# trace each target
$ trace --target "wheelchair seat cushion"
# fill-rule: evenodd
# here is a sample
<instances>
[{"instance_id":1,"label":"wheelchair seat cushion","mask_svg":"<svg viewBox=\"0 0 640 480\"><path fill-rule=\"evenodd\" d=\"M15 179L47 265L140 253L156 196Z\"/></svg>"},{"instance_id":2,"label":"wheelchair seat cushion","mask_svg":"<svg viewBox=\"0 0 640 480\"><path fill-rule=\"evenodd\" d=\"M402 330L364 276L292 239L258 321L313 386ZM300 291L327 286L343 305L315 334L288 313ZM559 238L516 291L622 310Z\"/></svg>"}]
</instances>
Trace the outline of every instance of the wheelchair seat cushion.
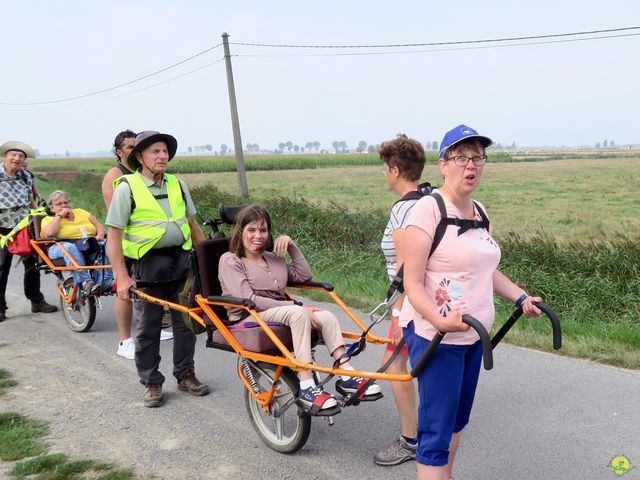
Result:
<instances>
[{"instance_id":1,"label":"wheelchair seat cushion","mask_svg":"<svg viewBox=\"0 0 640 480\"><path fill-rule=\"evenodd\" d=\"M268 336L264 330L258 326L241 326L229 328L229 330L243 348L248 351L264 353L278 350L276 346ZM291 331L289 327L281 324L270 324L269 325L272 330L287 349L292 350L293 346L292 341ZM219 330L213 331L213 342L222 345L230 345Z\"/></svg>"}]
</instances>

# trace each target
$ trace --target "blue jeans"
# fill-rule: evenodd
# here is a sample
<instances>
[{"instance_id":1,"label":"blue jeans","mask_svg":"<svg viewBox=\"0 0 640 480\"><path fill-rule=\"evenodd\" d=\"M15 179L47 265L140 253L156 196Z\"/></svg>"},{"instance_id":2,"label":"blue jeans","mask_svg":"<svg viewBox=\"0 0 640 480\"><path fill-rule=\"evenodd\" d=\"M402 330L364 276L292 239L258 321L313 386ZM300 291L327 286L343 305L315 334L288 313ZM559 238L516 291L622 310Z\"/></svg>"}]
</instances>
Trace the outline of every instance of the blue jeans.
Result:
<instances>
[{"instance_id":1,"label":"blue jeans","mask_svg":"<svg viewBox=\"0 0 640 480\"><path fill-rule=\"evenodd\" d=\"M103 291L109 289L113 281L113 273L111 269L95 269L95 283L101 286ZM85 254L79 250L75 243L63 241L58 241L67 251L78 265L86 266ZM48 249L48 255L50 259L63 258L67 266L73 266L71 261L58 245L54 244ZM92 280L89 270L84 269L80 270L73 270L71 273L75 283L80 286L87 281ZM100 249L88 252L87 258L92 265L101 252ZM104 259L103 264L110 264L105 249L104 254Z\"/></svg>"}]
</instances>

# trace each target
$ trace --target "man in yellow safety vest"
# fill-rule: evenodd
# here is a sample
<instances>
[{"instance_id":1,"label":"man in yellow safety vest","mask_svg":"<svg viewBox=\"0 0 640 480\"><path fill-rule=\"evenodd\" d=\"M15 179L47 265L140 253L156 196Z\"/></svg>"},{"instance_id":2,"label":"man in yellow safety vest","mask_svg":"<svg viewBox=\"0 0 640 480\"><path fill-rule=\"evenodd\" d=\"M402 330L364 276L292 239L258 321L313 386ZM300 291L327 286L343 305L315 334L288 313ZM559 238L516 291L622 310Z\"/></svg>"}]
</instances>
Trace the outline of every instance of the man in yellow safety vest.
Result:
<instances>
[{"instance_id":1,"label":"man in yellow safety vest","mask_svg":"<svg viewBox=\"0 0 640 480\"><path fill-rule=\"evenodd\" d=\"M134 287L154 297L178 303L178 297L190 268L188 259L190 248L205 238L194 217L196 210L186 185L175 176L165 173L169 161L174 157L177 150L177 141L173 136L152 131L143 131L136 136L135 145L128 158L128 163L136 172L117 178L105 225L109 226L107 246L117 284L117 295L120 300L130 300L130 288ZM163 399L162 388L165 378L159 370L162 306L151 302L136 301L135 361L140 381L146 388L144 404L149 407L161 406ZM209 387L198 380L194 372L195 335L185 326L178 312L172 310L174 339L173 358L173 373L178 383L178 389L199 396L209 394Z\"/></svg>"}]
</instances>

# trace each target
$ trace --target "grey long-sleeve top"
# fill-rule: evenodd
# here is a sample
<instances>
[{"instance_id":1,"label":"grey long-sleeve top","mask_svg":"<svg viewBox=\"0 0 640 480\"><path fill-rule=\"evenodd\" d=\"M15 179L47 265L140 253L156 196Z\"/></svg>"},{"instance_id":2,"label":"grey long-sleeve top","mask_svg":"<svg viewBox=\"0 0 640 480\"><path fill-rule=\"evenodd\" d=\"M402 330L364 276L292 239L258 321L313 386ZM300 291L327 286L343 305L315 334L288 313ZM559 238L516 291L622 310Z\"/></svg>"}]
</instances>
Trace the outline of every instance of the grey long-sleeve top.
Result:
<instances>
[{"instance_id":1,"label":"grey long-sleeve top","mask_svg":"<svg viewBox=\"0 0 640 480\"><path fill-rule=\"evenodd\" d=\"M286 300L285 289L288 282L303 282L312 279L312 272L306 259L296 245L292 243L288 250L293 263L288 264L284 259L270 252L264 252L263 257L269 267L266 269L242 259L232 252L228 252L222 255L219 261L219 278L222 288L223 295L250 299L255 302L257 311L262 311L276 307L294 305L294 301ZM229 320L238 321L246 316L242 309L230 308L229 313Z\"/></svg>"}]
</instances>

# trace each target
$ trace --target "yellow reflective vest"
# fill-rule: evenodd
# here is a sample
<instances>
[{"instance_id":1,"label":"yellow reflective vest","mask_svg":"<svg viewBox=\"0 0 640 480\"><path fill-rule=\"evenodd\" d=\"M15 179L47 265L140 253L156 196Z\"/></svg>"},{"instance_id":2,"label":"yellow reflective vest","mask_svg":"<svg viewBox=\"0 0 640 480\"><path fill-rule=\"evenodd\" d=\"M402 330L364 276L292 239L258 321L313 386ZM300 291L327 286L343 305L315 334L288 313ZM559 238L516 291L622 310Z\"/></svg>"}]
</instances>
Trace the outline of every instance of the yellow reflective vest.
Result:
<instances>
[{"instance_id":1,"label":"yellow reflective vest","mask_svg":"<svg viewBox=\"0 0 640 480\"><path fill-rule=\"evenodd\" d=\"M171 217L167 217L166 213L145 184L142 176L138 171L132 174L123 176L114 181L114 190L121 181L125 181L129 184L135 205L131 213L128 224L124 229L122 243L124 256L137 260L141 258L161 239L167 228L168 222L174 222L179 226L184 238L182 249L189 250L192 246L190 229L186 213L186 203L182 195L182 190L177 177L164 173L167 184L167 194L171 213Z\"/></svg>"}]
</instances>

